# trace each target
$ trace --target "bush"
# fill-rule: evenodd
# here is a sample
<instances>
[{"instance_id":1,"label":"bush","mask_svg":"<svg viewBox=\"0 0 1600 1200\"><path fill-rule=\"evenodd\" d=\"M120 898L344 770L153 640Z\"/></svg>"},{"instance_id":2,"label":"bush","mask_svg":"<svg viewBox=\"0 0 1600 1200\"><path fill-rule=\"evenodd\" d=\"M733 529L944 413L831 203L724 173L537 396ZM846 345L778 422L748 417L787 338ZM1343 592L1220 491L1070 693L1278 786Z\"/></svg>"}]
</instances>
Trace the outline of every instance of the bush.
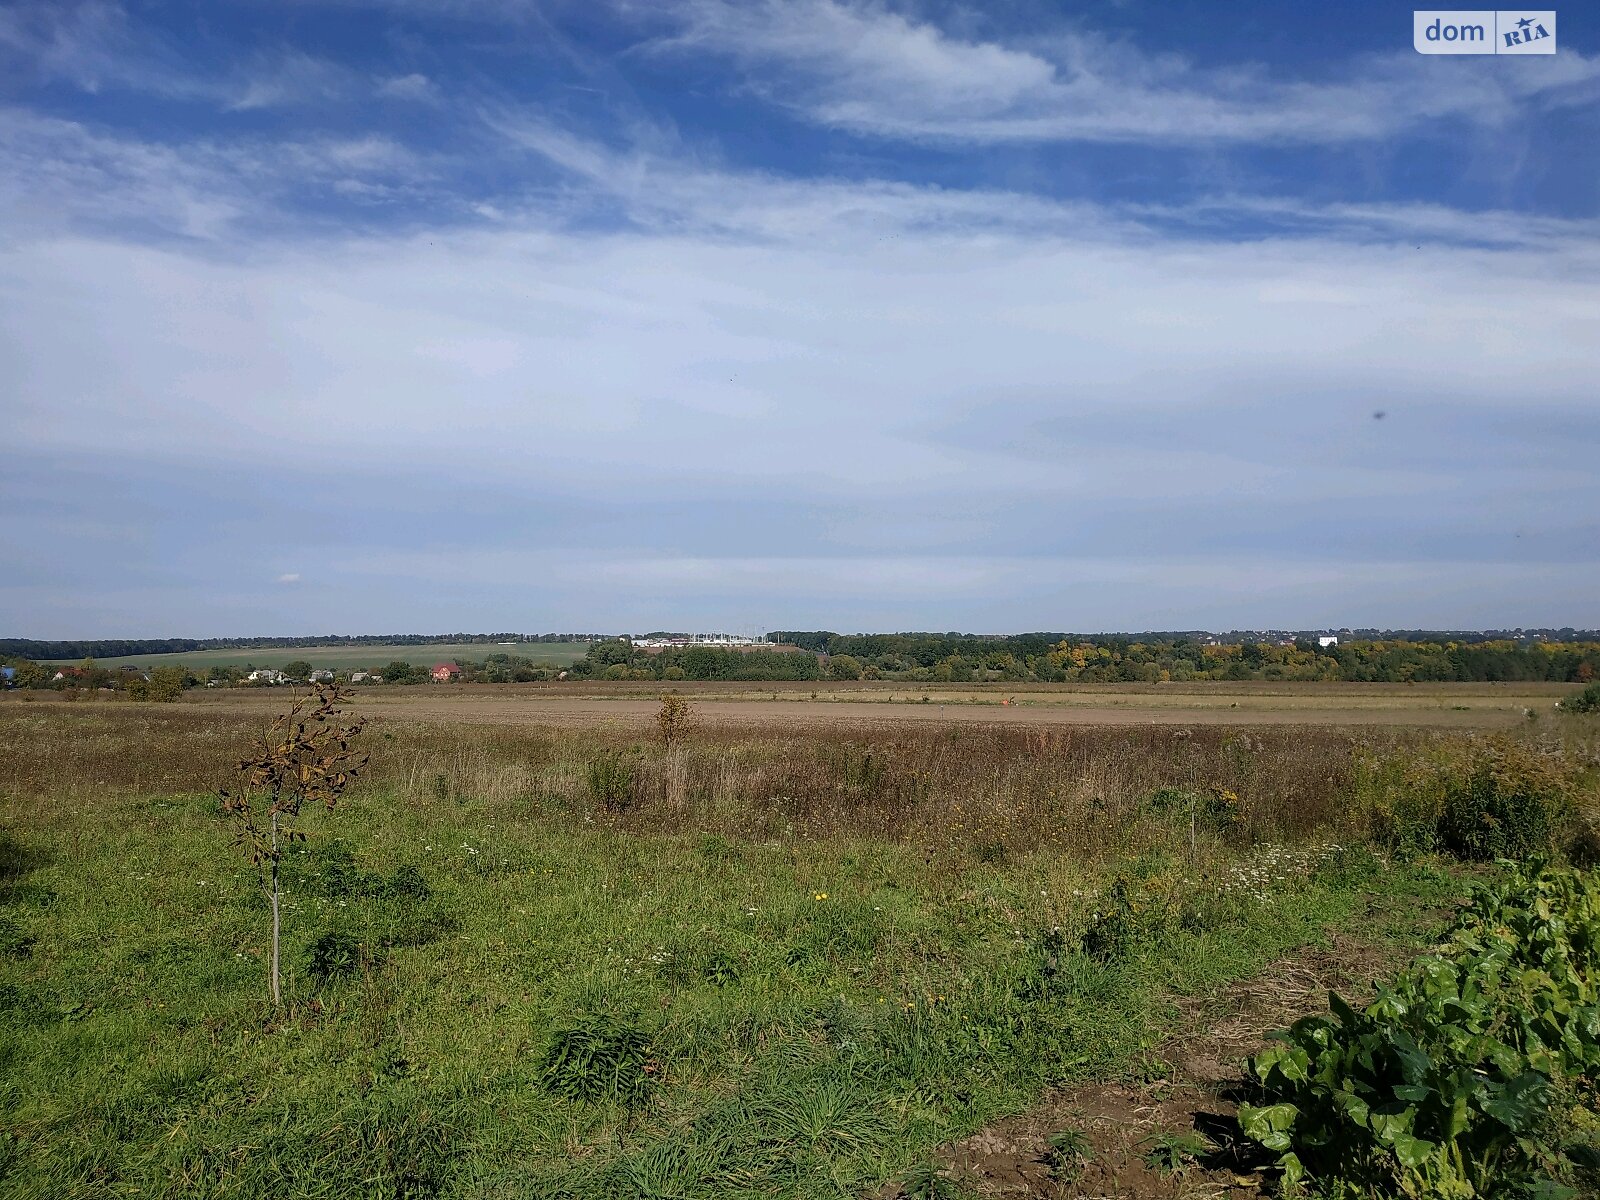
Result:
<instances>
[{"instance_id":1,"label":"bush","mask_svg":"<svg viewBox=\"0 0 1600 1200\"><path fill-rule=\"evenodd\" d=\"M1372 843L1403 860L1440 850L1469 861L1488 861L1499 857L1520 858L1565 846L1571 841L1573 806L1580 767L1569 758L1541 753L1535 746L1498 735L1413 751L1366 757L1356 763L1356 801L1367 827L1363 832Z\"/></svg>"},{"instance_id":2,"label":"bush","mask_svg":"<svg viewBox=\"0 0 1600 1200\"><path fill-rule=\"evenodd\" d=\"M656 718L659 736L664 745L670 747L682 741L689 733L693 724L693 714L690 702L679 693L671 692L661 695L661 705Z\"/></svg>"},{"instance_id":3,"label":"bush","mask_svg":"<svg viewBox=\"0 0 1600 1200\"><path fill-rule=\"evenodd\" d=\"M1600 680L1591 683L1581 691L1564 698L1557 706L1563 713L1591 713L1600 711Z\"/></svg>"},{"instance_id":4,"label":"bush","mask_svg":"<svg viewBox=\"0 0 1600 1200\"><path fill-rule=\"evenodd\" d=\"M1365 752L1358 754L1353 764L1354 799L1358 813L1366 827L1358 833L1402 863L1432 853L1437 848L1439 809L1434 763L1423 755L1396 750L1387 753Z\"/></svg>"},{"instance_id":5,"label":"bush","mask_svg":"<svg viewBox=\"0 0 1600 1200\"><path fill-rule=\"evenodd\" d=\"M1204 789L1164 787L1152 793L1145 801L1145 806L1150 812L1174 819L1183 825L1218 833L1227 832L1239 823L1241 815L1238 794L1228 789L1215 786Z\"/></svg>"},{"instance_id":6,"label":"bush","mask_svg":"<svg viewBox=\"0 0 1600 1200\"><path fill-rule=\"evenodd\" d=\"M1519 743L1501 739L1477 744L1455 770L1444 777L1438 839L1442 848L1462 859L1485 862L1500 858L1520 859L1553 848L1569 820L1571 806L1570 783L1564 771L1555 762Z\"/></svg>"}]
</instances>

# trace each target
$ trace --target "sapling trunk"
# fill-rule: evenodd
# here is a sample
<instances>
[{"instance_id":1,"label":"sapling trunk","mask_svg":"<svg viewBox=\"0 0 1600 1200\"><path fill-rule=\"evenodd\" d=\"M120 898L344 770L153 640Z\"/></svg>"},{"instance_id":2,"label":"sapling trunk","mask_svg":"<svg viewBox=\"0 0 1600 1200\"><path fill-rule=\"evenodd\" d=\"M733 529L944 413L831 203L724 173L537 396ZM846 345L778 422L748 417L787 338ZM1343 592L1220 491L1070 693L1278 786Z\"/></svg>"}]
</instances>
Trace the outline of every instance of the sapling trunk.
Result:
<instances>
[{"instance_id":1,"label":"sapling trunk","mask_svg":"<svg viewBox=\"0 0 1600 1200\"><path fill-rule=\"evenodd\" d=\"M280 939L281 923L279 893L279 856L278 815L276 811L272 812L271 830L270 885L270 901L272 918L270 987L273 1006L281 1006L280 966Z\"/></svg>"}]
</instances>

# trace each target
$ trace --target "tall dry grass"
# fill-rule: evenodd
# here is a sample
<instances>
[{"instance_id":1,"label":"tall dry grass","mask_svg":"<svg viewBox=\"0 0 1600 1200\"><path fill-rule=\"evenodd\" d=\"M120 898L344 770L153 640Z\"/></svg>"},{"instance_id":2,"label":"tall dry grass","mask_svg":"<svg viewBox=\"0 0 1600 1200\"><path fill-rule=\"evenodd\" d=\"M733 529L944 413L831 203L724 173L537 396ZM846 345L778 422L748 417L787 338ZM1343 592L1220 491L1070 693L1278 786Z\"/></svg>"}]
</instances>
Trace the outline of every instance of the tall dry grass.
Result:
<instances>
[{"instance_id":1,"label":"tall dry grass","mask_svg":"<svg viewBox=\"0 0 1600 1200\"><path fill-rule=\"evenodd\" d=\"M701 832L745 839L875 837L922 845L937 853L959 847L996 855L1047 846L1090 854L1121 853L1171 833L1172 813L1154 814L1147 800L1160 788L1225 792L1237 797L1227 839L1245 843L1358 832L1350 793L1357 765L1398 745L1430 741L1429 734L1302 727L1095 727L1038 729L980 726L758 729L702 723L671 747L628 731L378 722L362 737L373 763L356 796L385 792L406 804L479 804L513 818L563 812L641 832ZM62 703L0 704L0 787L24 804L79 803L114 795L205 793L224 785L261 722L257 717L190 706L169 708ZM622 786L604 805L591 784L591 766L602 758Z\"/></svg>"}]
</instances>

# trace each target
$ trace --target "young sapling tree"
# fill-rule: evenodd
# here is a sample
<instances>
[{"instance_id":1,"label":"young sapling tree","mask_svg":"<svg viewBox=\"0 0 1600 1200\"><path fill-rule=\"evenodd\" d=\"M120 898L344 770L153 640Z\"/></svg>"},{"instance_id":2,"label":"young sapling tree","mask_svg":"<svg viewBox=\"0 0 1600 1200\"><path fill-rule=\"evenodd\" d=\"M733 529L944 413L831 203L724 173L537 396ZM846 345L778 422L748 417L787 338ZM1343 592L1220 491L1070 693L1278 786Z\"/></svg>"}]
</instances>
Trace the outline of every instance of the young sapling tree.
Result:
<instances>
[{"instance_id":1,"label":"young sapling tree","mask_svg":"<svg viewBox=\"0 0 1600 1200\"><path fill-rule=\"evenodd\" d=\"M280 898L280 866L285 847L306 837L296 826L303 806L320 804L330 812L369 757L352 749L350 744L363 728L366 719L349 715L344 707L352 698L331 683L318 683L274 720L249 756L239 761L240 787L221 791L222 807L235 821L237 840L255 867L271 913L270 993L274 1006L281 1005L280 958L281 909Z\"/></svg>"}]
</instances>

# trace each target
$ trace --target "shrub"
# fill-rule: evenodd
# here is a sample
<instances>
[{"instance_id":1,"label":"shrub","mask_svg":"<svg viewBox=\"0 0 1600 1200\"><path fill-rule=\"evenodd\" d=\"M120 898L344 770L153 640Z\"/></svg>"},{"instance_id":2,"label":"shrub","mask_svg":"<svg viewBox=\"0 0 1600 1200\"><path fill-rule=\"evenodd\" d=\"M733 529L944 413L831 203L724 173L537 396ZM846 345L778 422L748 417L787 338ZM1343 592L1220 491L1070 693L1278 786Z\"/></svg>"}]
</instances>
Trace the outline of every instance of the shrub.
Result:
<instances>
[{"instance_id":1,"label":"shrub","mask_svg":"<svg viewBox=\"0 0 1600 1200\"><path fill-rule=\"evenodd\" d=\"M1600 679L1589 684L1583 690L1568 696L1558 703L1558 708L1565 713L1591 713L1600 711Z\"/></svg>"},{"instance_id":2,"label":"shrub","mask_svg":"<svg viewBox=\"0 0 1600 1200\"><path fill-rule=\"evenodd\" d=\"M1394 750L1383 754L1368 750L1358 754L1353 764L1353 787L1356 810L1366 827L1358 832L1402 863L1431 853L1437 848L1439 811L1437 789L1431 761L1421 754Z\"/></svg>"},{"instance_id":3,"label":"shrub","mask_svg":"<svg viewBox=\"0 0 1600 1200\"><path fill-rule=\"evenodd\" d=\"M1359 759L1355 773L1357 808L1365 819L1370 840L1401 860L1440 850L1469 861L1488 861L1499 857L1522 858L1564 845L1569 839L1579 765L1570 758L1544 754L1528 743L1499 736Z\"/></svg>"},{"instance_id":4,"label":"shrub","mask_svg":"<svg viewBox=\"0 0 1600 1200\"><path fill-rule=\"evenodd\" d=\"M1152 793L1145 801L1145 806L1150 812L1174 819L1189 827L1191 831L1204 830L1223 834L1238 824L1241 818L1239 797L1234 791L1217 786L1204 789L1164 787Z\"/></svg>"},{"instance_id":5,"label":"shrub","mask_svg":"<svg viewBox=\"0 0 1600 1200\"><path fill-rule=\"evenodd\" d=\"M1555 763L1522 744L1501 738L1476 744L1454 770L1444 776L1438 840L1443 848L1464 860L1485 861L1501 858L1519 859L1552 848L1570 816L1571 797L1568 777Z\"/></svg>"},{"instance_id":6,"label":"shrub","mask_svg":"<svg viewBox=\"0 0 1600 1200\"><path fill-rule=\"evenodd\" d=\"M671 747L684 739L690 730L693 722L691 705L687 699L677 692L671 692L661 695L661 705L656 717L660 739L664 745Z\"/></svg>"}]
</instances>

